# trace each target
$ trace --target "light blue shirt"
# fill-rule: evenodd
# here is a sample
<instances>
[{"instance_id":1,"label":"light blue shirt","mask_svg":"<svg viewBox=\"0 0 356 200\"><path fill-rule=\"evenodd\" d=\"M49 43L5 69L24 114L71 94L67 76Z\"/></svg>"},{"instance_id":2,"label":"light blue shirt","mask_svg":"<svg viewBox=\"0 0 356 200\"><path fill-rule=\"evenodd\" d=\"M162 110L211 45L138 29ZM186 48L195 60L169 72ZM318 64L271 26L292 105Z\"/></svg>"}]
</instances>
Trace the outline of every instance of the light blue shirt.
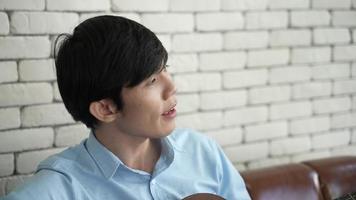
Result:
<instances>
[{"instance_id":1,"label":"light blue shirt","mask_svg":"<svg viewBox=\"0 0 356 200\"><path fill-rule=\"evenodd\" d=\"M229 200L251 200L242 178L224 154L221 148L212 140L199 133L186 129L177 129L170 135L161 139L162 151L159 159L152 174L127 167L123 162L100 143L92 134L80 144L68 149L41 162L35 176L4 198L8 200L26 200L30 199L43 200L116 200L120 199L127 200L133 199L142 200L170 200L181 199L195 193L211 193L219 195Z\"/></svg>"}]
</instances>

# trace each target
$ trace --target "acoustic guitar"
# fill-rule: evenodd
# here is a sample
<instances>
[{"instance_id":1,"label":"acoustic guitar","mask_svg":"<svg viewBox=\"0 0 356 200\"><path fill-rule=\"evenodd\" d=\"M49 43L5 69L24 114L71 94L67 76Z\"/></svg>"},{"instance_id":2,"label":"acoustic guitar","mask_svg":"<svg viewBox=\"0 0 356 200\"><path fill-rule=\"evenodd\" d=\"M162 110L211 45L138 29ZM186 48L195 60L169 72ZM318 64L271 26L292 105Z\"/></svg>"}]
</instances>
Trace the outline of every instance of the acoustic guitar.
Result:
<instances>
[{"instance_id":1,"label":"acoustic guitar","mask_svg":"<svg viewBox=\"0 0 356 200\"><path fill-rule=\"evenodd\" d=\"M194 194L184 198L183 200L225 200L225 199L217 195L208 193L198 193Z\"/></svg>"}]
</instances>

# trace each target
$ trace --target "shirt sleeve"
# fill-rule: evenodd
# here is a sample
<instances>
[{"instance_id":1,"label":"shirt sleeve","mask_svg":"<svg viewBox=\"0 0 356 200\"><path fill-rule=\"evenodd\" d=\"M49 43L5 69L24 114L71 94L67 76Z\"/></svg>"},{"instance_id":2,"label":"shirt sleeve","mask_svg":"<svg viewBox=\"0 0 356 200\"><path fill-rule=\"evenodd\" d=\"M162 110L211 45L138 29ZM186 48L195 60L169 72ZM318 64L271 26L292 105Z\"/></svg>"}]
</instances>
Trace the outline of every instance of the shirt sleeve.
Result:
<instances>
[{"instance_id":1,"label":"shirt sleeve","mask_svg":"<svg viewBox=\"0 0 356 200\"><path fill-rule=\"evenodd\" d=\"M228 200L251 200L250 196L247 190L243 179L239 173L235 168L227 157L224 153L220 146L214 142L213 142L216 149L216 154L218 158L217 160L220 161L218 164L220 167L220 180L219 195L227 199Z\"/></svg>"},{"instance_id":2,"label":"shirt sleeve","mask_svg":"<svg viewBox=\"0 0 356 200\"><path fill-rule=\"evenodd\" d=\"M50 170L45 170L45 169L37 172L34 176L29 179L23 184L19 186L9 193L3 200L26 200L30 199L43 200L68 200L77 199L74 194L70 181L66 176L58 172Z\"/></svg>"}]
</instances>

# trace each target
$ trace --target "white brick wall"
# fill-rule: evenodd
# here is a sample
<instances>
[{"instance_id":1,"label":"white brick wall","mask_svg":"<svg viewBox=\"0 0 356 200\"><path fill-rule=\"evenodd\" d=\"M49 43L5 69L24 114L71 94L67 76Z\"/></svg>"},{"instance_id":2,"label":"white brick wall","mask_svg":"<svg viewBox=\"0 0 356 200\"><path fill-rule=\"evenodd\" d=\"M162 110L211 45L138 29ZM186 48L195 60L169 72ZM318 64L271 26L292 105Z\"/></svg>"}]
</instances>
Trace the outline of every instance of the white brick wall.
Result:
<instances>
[{"instance_id":1,"label":"white brick wall","mask_svg":"<svg viewBox=\"0 0 356 200\"><path fill-rule=\"evenodd\" d=\"M152 31L160 33L163 32L192 32L194 27L194 19L192 14L143 14L141 20L142 24L146 26L152 30ZM161 23L156 23L159 22Z\"/></svg>"},{"instance_id":2,"label":"white brick wall","mask_svg":"<svg viewBox=\"0 0 356 200\"><path fill-rule=\"evenodd\" d=\"M217 51L222 49L222 35L218 33L194 33L190 34L178 34L173 36L172 43L172 50L175 52L187 52L208 51Z\"/></svg>"},{"instance_id":3,"label":"white brick wall","mask_svg":"<svg viewBox=\"0 0 356 200\"><path fill-rule=\"evenodd\" d=\"M244 21L243 17L241 13L237 12L238 13L205 13L197 14L196 17L196 27L198 31L207 31L226 30L231 30L242 29L244 25Z\"/></svg>"},{"instance_id":4,"label":"white brick wall","mask_svg":"<svg viewBox=\"0 0 356 200\"><path fill-rule=\"evenodd\" d=\"M44 103L51 102L53 98L51 85L48 83L29 83L27 84L19 83L17 84L5 84L0 86L0 94L2 94L0 97L0 106L25 105L32 104Z\"/></svg>"},{"instance_id":5,"label":"white brick wall","mask_svg":"<svg viewBox=\"0 0 356 200\"><path fill-rule=\"evenodd\" d=\"M43 36L25 37L14 36L10 36L8 37L0 37L0 59L7 59L30 58L45 58L49 57L50 53L50 43L47 37ZM32 50L36 48L36 51Z\"/></svg>"},{"instance_id":6,"label":"white brick wall","mask_svg":"<svg viewBox=\"0 0 356 200\"><path fill-rule=\"evenodd\" d=\"M330 21L331 17L329 12L327 11L321 10L319 11L315 10L312 10L308 11L292 11L291 14L291 26L294 27L310 27L314 26L317 27L322 26L326 26L330 24Z\"/></svg>"},{"instance_id":7,"label":"white brick wall","mask_svg":"<svg viewBox=\"0 0 356 200\"><path fill-rule=\"evenodd\" d=\"M356 40L356 0L153 0L149 1L129 0L0 0L0 197L8 192L26 178L23 174L31 174L40 160L69 146L75 145L88 135L89 131L83 124L75 123L62 104L56 81L52 49L57 35L63 32L71 32L74 26L88 18L105 14L127 17L148 27L157 35L169 53L168 65L178 89L177 126L197 129L219 142L237 169L248 169L339 155L356 155Z\"/></svg>"},{"instance_id":8,"label":"white brick wall","mask_svg":"<svg viewBox=\"0 0 356 200\"><path fill-rule=\"evenodd\" d=\"M3 12L0 12L0 25L1 23L0 31L0 35L5 35L9 33L9 20L7 14Z\"/></svg>"},{"instance_id":9,"label":"white brick wall","mask_svg":"<svg viewBox=\"0 0 356 200\"><path fill-rule=\"evenodd\" d=\"M230 11L233 10L264 10L266 9L268 4L268 0L222 0L221 2L223 11L224 10Z\"/></svg>"},{"instance_id":10,"label":"white brick wall","mask_svg":"<svg viewBox=\"0 0 356 200\"><path fill-rule=\"evenodd\" d=\"M15 34L42 34L46 33L51 34L66 32L70 32L75 26L78 22L78 15L73 13L62 13L40 12L16 12L11 15L11 32Z\"/></svg>"},{"instance_id":11,"label":"white brick wall","mask_svg":"<svg viewBox=\"0 0 356 200\"><path fill-rule=\"evenodd\" d=\"M307 81L311 79L311 70L309 66L297 65L293 66L286 66L273 68L270 70L269 77L271 83L289 83Z\"/></svg>"},{"instance_id":12,"label":"white brick wall","mask_svg":"<svg viewBox=\"0 0 356 200\"><path fill-rule=\"evenodd\" d=\"M248 12L246 15L246 28L249 29L268 29L283 28L287 27L288 21L288 15L286 11L271 11L269 12Z\"/></svg>"},{"instance_id":13,"label":"white brick wall","mask_svg":"<svg viewBox=\"0 0 356 200\"><path fill-rule=\"evenodd\" d=\"M310 30L302 29L298 29L294 30L275 30L271 31L270 38L270 45L273 46L303 46L310 45L311 43L311 34Z\"/></svg>"},{"instance_id":14,"label":"white brick wall","mask_svg":"<svg viewBox=\"0 0 356 200\"><path fill-rule=\"evenodd\" d=\"M17 81L18 77L17 66L16 62L10 61L6 61L4 62L0 62L0 71L1 69L0 78L0 83L3 83Z\"/></svg>"},{"instance_id":15,"label":"white brick wall","mask_svg":"<svg viewBox=\"0 0 356 200\"><path fill-rule=\"evenodd\" d=\"M241 31L237 32L229 32L225 34L224 35L224 48L227 49L250 49L267 47L268 43L268 32L266 31L247 31L249 32L244 31Z\"/></svg>"},{"instance_id":16,"label":"white brick wall","mask_svg":"<svg viewBox=\"0 0 356 200\"><path fill-rule=\"evenodd\" d=\"M204 53L200 54L199 59L200 63L200 69L203 71L214 71L219 70L217 71L228 70L239 69L244 68L244 67L246 63L246 53L244 52L225 52L223 53Z\"/></svg>"}]
</instances>

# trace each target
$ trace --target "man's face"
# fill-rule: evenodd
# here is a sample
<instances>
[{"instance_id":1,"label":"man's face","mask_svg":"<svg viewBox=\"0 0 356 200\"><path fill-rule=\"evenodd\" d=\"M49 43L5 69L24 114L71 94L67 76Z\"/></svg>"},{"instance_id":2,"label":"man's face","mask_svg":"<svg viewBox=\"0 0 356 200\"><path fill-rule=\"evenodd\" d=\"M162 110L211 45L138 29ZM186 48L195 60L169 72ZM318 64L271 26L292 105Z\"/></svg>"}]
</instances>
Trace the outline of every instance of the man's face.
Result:
<instances>
[{"instance_id":1,"label":"man's face","mask_svg":"<svg viewBox=\"0 0 356 200\"><path fill-rule=\"evenodd\" d=\"M123 132L134 136L152 138L160 138L169 134L175 127L175 120L176 112L175 107L177 103L175 94L176 90L175 86L170 75L164 67L161 71L156 73L133 88L123 88L122 93L122 99L124 103L123 109L121 110L121 114L117 119L117 127Z\"/></svg>"}]
</instances>

